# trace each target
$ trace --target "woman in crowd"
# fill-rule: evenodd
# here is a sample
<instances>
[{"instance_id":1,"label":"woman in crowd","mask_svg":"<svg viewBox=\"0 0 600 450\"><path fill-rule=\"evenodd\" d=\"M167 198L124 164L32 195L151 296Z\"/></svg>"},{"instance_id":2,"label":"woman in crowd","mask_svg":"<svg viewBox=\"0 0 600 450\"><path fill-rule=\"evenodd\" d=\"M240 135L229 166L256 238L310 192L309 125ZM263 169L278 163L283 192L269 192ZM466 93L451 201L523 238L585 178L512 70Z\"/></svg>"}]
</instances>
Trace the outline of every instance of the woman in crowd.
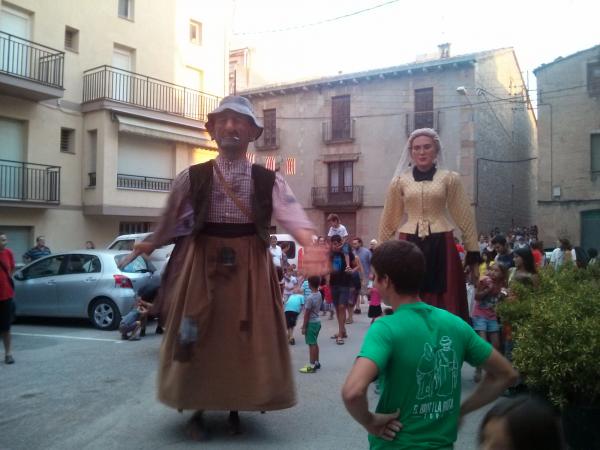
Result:
<instances>
[{"instance_id":1,"label":"woman in crowd","mask_svg":"<svg viewBox=\"0 0 600 450\"><path fill-rule=\"evenodd\" d=\"M445 309L467 320L469 316L463 267L454 243L453 226L447 218L447 212L460 229L467 253L465 263L470 266L479 264L480 257L478 240L473 210L465 193L458 173L443 169L442 146L438 135L433 129L423 128L411 133L389 188L379 229L379 243L394 238L399 229L401 238L415 243L424 253L428 269L421 290L421 299L432 305ZM408 220L401 224L405 212Z\"/></svg>"}]
</instances>

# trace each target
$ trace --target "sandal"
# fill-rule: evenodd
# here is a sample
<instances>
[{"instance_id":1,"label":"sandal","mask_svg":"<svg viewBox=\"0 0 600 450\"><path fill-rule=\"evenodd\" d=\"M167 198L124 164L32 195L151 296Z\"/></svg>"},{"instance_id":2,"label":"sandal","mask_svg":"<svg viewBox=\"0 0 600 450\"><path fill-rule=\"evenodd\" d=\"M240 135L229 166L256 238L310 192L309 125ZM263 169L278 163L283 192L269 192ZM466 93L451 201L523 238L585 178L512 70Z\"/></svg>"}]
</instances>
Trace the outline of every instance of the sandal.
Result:
<instances>
[{"instance_id":1,"label":"sandal","mask_svg":"<svg viewBox=\"0 0 600 450\"><path fill-rule=\"evenodd\" d=\"M345 324L352 324L353 322L353 320L351 319L347 319L345 322Z\"/></svg>"},{"instance_id":2,"label":"sandal","mask_svg":"<svg viewBox=\"0 0 600 450\"><path fill-rule=\"evenodd\" d=\"M331 335L331 339L337 339L339 338L339 334L337 333L332 336ZM342 338L346 338L348 337L347 333L345 333L340 337Z\"/></svg>"},{"instance_id":3,"label":"sandal","mask_svg":"<svg viewBox=\"0 0 600 450\"><path fill-rule=\"evenodd\" d=\"M338 345L342 345L344 344L344 340L341 338L336 338L336 344Z\"/></svg>"}]
</instances>

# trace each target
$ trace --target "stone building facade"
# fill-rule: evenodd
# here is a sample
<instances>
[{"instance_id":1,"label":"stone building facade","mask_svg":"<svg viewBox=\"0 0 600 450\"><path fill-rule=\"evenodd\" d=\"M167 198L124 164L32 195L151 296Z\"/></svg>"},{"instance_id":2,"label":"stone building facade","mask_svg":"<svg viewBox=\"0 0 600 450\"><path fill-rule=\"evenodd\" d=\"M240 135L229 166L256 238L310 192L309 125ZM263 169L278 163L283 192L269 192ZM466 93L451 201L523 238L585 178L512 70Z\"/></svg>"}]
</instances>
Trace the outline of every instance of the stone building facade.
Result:
<instances>
[{"instance_id":1,"label":"stone building facade","mask_svg":"<svg viewBox=\"0 0 600 450\"><path fill-rule=\"evenodd\" d=\"M575 245L600 248L600 45L542 65L534 71L537 78L538 94L539 177L538 200L539 223L543 238L550 248L558 238L567 237Z\"/></svg>"},{"instance_id":2,"label":"stone building facade","mask_svg":"<svg viewBox=\"0 0 600 450\"><path fill-rule=\"evenodd\" d=\"M475 208L479 229L486 232L496 226L507 230L512 224L531 225L535 211L536 149L536 123L514 51L510 48L451 57L447 48L443 48L440 57L404 65L294 83L252 88L239 92L249 98L265 122L265 132L253 149L257 162L272 163L274 159L321 232L326 232L325 216L338 212L351 234L361 236L365 242L376 235L385 195L409 133L416 128L427 126L437 129L443 142L444 166L460 173L466 190Z\"/></svg>"},{"instance_id":3,"label":"stone building facade","mask_svg":"<svg viewBox=\"0 0 600 450\"><path fill-rule=\"evenodd\" d=\"M98 247L105 246L120 233L148 231L163 207L173 178L191 163L211 157L214 147L204 127L205 116L226 92L227 50L223 36L229 19L223 7L196 0L159 0L150 2L138 0L78 1L11 0L10 4L0 0L0 228L7 233L18 259L25 249L33 245L35 236L44 235L53 251L81 248L86 240L93 240Z\"/></svg>"}]
</instances>

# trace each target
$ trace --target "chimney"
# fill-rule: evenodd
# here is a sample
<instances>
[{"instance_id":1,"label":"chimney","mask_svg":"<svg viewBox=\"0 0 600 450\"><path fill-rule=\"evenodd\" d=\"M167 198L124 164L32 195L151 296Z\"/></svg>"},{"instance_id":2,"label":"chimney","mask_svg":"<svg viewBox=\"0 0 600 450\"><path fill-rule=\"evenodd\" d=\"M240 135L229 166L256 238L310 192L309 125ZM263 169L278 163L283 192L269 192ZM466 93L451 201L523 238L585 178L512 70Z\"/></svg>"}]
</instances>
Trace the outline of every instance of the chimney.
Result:
<instances>
[{"instance_id":1,"label":"chimney","mask_svg":"<svg viewBox=\"0 0 600 450\"><path fill-rule=\"evenodd\" d=\"M449 58L450 56L450 43L445 43L438 45L439 53L439 58L442 59Z\"/></svg>"}]
</instances>

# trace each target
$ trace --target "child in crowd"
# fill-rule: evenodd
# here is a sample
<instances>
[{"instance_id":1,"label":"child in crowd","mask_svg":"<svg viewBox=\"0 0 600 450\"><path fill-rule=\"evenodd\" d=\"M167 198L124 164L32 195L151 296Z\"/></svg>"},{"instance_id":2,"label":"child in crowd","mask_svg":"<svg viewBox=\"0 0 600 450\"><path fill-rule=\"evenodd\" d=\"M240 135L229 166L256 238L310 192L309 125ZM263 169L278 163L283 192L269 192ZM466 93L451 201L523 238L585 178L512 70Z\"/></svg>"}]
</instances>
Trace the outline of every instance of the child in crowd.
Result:
<instances>
[{"instance_id":1,"label":"child in crowd","mask_svg":"<svg viewBox=\"0 0 600 450\"><path fill-rule=\"evenodd\" d=\"M320 276L312 276L308 278L311 293L306 299L304 311L304 318L302 328L302 333L305 337L305 341L309 348L309 364L298 370L302 373L315 373L321 366L319 359L319 349L317 341L321 325L319 315L320 308L323 301L319 289Z\"/></svg>"},{"instance_id":2,"label":"child in crowd","mask_svg":"<svg viewBox=\"0 0 600 450\"><path fill-rule=\"evenodd\" d=\"M284 269L283 286L283 298L284 304L288 298L295 290L298 283L297 278L293 274L293 269L289 266Z\"/></svg>"},{"instance_id":3,"label":"child in crowd","mask_svg":"<svg viewBox=\"0 0 600 450\"><path fill-rule=\"evenodd\" d=\"M342 248L346 262L346 267L350 267L350 259L349 255L351 250L349 245L347 241L348 237L348 233L346 227L342 224L341 224L339 216L336 214L328 214L327 221L330 226L328 233L328 237L330 240L333 236L337 235L341 237L343 245Z\"/></svg>"},{"instance_id":4,"label":"child in crowd","mask_svg":"<svg viewBox=\"0 0 600 450\"><path fill-rule=\"evenodd\" d=\"M475 302L472 315L473 327L482 338L488 340L496 350L500 350L499 330L500 330L498 319L496 313L496 307L497 303L507 296L507 283L508 267L502 264L494 264L489 270L487 275L480 279L475 292ZM478 383L481 379L481 368L477 367L474 377L474 381Z\"/></svg>"},{"instance_id":5,"label":"child in crowd","mask_svg":"<svg viewBox=\"0 0 600 450\"><path fill-rule=\"evenodd\" d=\"M329 311L329 320L333 320L334 315L333 300L330 287L327 282L327 277L321 277L321 284L319 290L323 298L324 302L322 307L323 315L326 315Z\"/></svg>"},{"instance_id":6,"label":"child in crowd","mask_svg":"<svg viewBox=\"0 0 600 450\"><path fill-rule=\"evenodd\" d=\"M298 288L293 292L289 295L285 303L284 312L286 319L288 335L288 341L290 345L295 345L294 333L294 329L296 325L298 316L300 313L305 303L304 295L300 294L300 289Z\"/></svg>"},{"instance_id":7,"label":"child in crowd","mask_svg":"<svg viewBox=\"0 0 600 450\"><path fill-rule=\"evenodd\" d=\"M566 449L560 418L546 402L531 396L525 396L499 402L490 409L482 421L479 431L479 442L481 450L529 450L533 449L556 450L562 450Z\"/></svg>"},{"instance_id":8,"label":"child in crowd","mask_svg":"<svg viewBox=\"0 0 600 450\"><path fill-rule=\"evenodd\" d=\"M368 317L371 318L371 324L379 317L383 314L381 304L381 297L379 292L376 287L373 286L373 275L370 275L370 278L368 282L368 294L369 302Z\"/></svg>"},{"instance_id":9,"label":"child in crowd","mask_svg":"<svg viewBox=\"0 0 600 450\"><path fill-rule=\"evenodd\" d=\"M138 292L134 306L131 311L122 318L119 327L119 331L123 340L139 340L141 331L143 330L145 336L145 328L147 317L157 293L158 287L146 289L142 288Z\"/></svg>"}]
</instances>

